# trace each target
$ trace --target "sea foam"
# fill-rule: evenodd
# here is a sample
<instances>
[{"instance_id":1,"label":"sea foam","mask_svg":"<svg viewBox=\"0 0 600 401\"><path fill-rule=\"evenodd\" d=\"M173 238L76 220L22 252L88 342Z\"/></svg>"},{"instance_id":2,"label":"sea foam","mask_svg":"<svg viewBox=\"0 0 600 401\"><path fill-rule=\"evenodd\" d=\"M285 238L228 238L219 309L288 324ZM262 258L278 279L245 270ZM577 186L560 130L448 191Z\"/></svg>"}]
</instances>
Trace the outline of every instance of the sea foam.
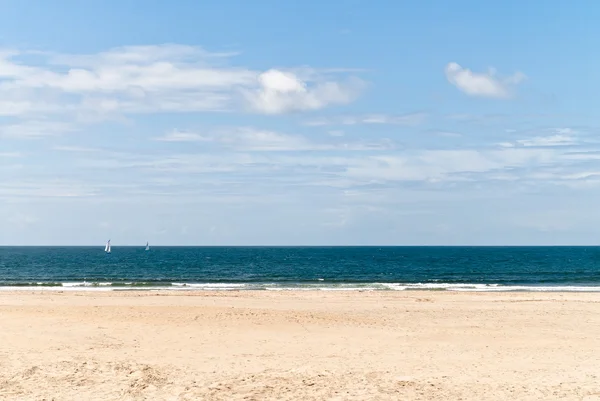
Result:
<instances>
[{"instance_id":1,"label":"sea foam","mask_svg":"<svg viewBox=\"0 0 600 401\"><path fill-rule=\"evenodd\" d=\"M193 282L189 283L181 282L168 283L134 282L119 283L105 282L83 282L46 283L42 282L30 283L20 283L13 285L6 283L0 286L0 291L241 291L256 290L279 291L446 291L469 292L600 292L600 286L568 286L562 285L552 286L483 284L477 283L371 283L341 283L320 281L312 283L205 283Z\"/></svg>"}]
</instances>

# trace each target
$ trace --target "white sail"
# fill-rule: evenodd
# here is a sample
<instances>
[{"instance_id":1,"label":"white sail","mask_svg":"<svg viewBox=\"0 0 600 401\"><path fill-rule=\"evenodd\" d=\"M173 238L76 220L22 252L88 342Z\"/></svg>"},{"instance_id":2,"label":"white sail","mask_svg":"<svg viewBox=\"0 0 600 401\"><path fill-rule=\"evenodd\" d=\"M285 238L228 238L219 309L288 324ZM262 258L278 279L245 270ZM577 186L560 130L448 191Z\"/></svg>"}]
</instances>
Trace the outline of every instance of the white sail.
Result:
<instances>
[{"instance_id":1,"label":"white sail","mask_svg":"<svg viewBox=\"0 0 600 401\"><path fill-rule=\"evenodd\" d=\"M111 251L111 247L110 240L108 240L107 244L106 242L105 251L106 253L110 253Z\"/></svg>"},{"instance_id":2,"label":"white sail","mask_svg":"<svg viewBox=\"0 0 600 401\"><path fill-rule=\"evenodd\" d=\"M149 248L149 244L147 241L145 250L147 251L151 248Z\"/></svg>"}]
</instances>

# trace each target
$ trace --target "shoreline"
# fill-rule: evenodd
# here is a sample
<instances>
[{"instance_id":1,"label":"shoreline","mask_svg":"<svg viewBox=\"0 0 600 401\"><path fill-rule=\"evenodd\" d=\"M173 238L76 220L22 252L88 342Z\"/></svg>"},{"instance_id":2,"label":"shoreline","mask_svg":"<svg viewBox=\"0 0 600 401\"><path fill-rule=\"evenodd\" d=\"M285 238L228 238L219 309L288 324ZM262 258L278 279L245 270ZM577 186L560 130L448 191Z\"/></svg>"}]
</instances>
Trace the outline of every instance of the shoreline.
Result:
<instances>
[{"instance_id":1,"label":"shoreline","mask_svg":"<svg viewBox=\"0 0 600 401\"><path fill-rule=\"evenodd\" d=\"M251 290L174 290L170 289L158 290L130 290L92 291L84 289L40 291L35 289L32 290L0 291L0 308L11 304L2 302L12 299L26 300L30 299L35 300L37 296L50 297L55 296L59 299L72 299L84 297L90 300L109 298L146 298L151 299L155 297L172 298L190 297L200 300L207 299L219 299L242 298L254 300L266 300L275 298L296 300L301 299L307 300L324 299L340 299L358 303L361 299L374 300L411 300L424 298L443 302L446 298L468 300L472 298L497 301L517 299L536 301L554 300L558 298L576 302L600 302L600 294L593 292L554 291L545 292L537 291L462 291L428 290L383 291L373 290L333 291L313 290L283 290L279 291Z\"/></svg>"},{"instance_id":2,"label":"shoreline","mask_svg":"<svg viewBox=\"0 0 600 401\"><path fill-rule=\"evenodd\" d=\"M399 301L403 300L426 299L433 301L443 302L448 299L460 299L465 302L472 299L488 301L511 301L515 299L525 301L549 301L560 299L576 302L598 302L600 314L600 294L595 292L553 291L544 292L540 291L461 291L427 290L385 291L370 290L334 291L310 290L288 290L276 291L254 290L173 290L169 289L159 290L124 290L96 291L83 289L63 290L34 290L12 290L0 291L0 308L11 305L10 299L23 301L54 297L65 300L85 298L93 302L96 299L110 299L144 298L151 299L156 297L167 298L193 298L200 301L199 307L204 300L225 299L272 300L270 299L299 300L340 299L352 303L364 300L392 300Z\"/></svg>"},{"instance_id":3,"label":"shoreline","mask_svg":"<svg viewBox=\"0 0 600 401\"><path fill-rule=\"evenodd\" d=\"M136 286L101 284L72 285L64 283L68 285L44 285L0 286L0 294L5 293L43 292L54 293L113 293L132 292L165 293L206 293L214 292L218 293L237 292L241 293L264 292L300 292L377 293L412 293L416 292L437 293L571 293L579 294L592 293L600 293L600 285L587 286L577 285L520 285L508 286L484 284L453 284L447 285L425 284L421 285L388 283L384 284L376 283L372 286L366 285L341 285L336 286L320 285L295 285L287 286L283 284L195 284L162 286L140 285Z\"/></svg>"},{"instance_id":4,"label":"shoreline","mask_svg":"<svg viewBox=\"0 0 600 401\"><path fill-rule=\"evenodd\" d=\"M142 291L294 291L375 292L431 291L466 292L575 292L579 293L600 292L600 283L587 282L583 283L562 282L526 283L468 282L423 281L419 282L353 281L336 281L319 278L314 280L296 281L215 281L139 280L110 280L82 279L37 281L32 279L20 281L0 281L0 292L15 291L78 291L101 292Z\"/></svg>"}]
</instances>

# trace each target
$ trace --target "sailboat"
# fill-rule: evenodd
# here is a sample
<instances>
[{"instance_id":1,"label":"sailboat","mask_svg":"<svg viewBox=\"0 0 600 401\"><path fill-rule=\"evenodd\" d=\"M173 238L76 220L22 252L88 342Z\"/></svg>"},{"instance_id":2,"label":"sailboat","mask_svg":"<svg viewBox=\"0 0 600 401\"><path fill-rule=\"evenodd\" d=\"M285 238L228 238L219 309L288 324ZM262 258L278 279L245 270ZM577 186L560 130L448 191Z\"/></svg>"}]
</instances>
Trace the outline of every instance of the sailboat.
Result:
<instances>
[{"instance_id":1,"label":"sailboat","mask_svg":"<svg viewBox=\"0 0 600 401\"><path fill-rule=\"evenodd\" d=\"M149 244L147 241L145 251L149 251L150 247L149 249Z\"/></svg>"},{"instance_id":2,"label":"sailboat","mask_svg":"<svg viewBox=\"0 0 600 401\"><path fill-rule=\"evenodd\" d=\"M110 240L108 240L108 242L106 244L105 249L105 253L111 253L111 247Z\"/></svg>"}]
</instances>

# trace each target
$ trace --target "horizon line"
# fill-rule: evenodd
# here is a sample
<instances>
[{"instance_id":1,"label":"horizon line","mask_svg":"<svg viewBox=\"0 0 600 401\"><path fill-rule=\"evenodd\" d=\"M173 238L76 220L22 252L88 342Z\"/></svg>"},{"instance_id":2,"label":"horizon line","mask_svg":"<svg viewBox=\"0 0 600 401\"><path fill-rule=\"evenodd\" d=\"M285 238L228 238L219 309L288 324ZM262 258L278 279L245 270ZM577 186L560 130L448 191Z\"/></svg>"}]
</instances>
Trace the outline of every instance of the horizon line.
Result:
<instances>
[{"instance_id":1,"label":"horizon line","mask_svg":"<svg viewBox=\"0 0 600 401\"><path fill-rule=\"evenodd\" d=\"M473 248L478 247L600 247L600 244L462 244L458 245L442 244L411 244L379 245L375 244L367 245L358 245L354 244L340 245L330 245L326 244L320 245L291 244L281 245L257 245L259 244L235 245L228 244L216 245L173 245L157 244L150 247L179 247L202 248L222 248L226 247L231 248L293 248L351 248L366 247L370 248L415 247L469 247ZM72 245L23 244L17 245L8 245L0 244L0 248L23 247L37 247L56 248L63 247L74 248L78 247L93 248L97 247L101 248L105 246L96 244ZM145 248L146 245L130 244L117 245L115 246L118 247L136 248L135 247ZM115 247L111 242L111 248Z\"/></svg>"}]
</instances>

